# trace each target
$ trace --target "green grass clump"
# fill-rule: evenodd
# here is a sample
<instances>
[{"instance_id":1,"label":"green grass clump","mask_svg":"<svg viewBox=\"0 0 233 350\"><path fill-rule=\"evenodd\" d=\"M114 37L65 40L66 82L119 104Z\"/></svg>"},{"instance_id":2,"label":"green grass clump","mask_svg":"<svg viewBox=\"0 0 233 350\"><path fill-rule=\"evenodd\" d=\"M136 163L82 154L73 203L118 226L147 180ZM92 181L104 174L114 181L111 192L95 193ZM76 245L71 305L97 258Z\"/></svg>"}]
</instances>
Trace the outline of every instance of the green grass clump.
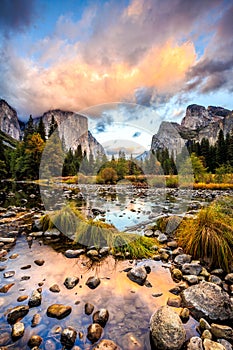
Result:
<instances>
[{"instance_id":1,"label":"green grass clump","mask_svg":"<svg viewBox=\"0 0 233 350\"><path fill-rule=\"evenodd\" d=\"M192 255L196 259L201 259L207 263L212 267L218 267L222 268L227 272L231 269L233 260L233 220L232 215L233 203L233 199L227 198L229 199L222 199L214 202L207 207L201 210L196 218L183 220L176 233L179 245L182 246L185 252Z\"/></svg>"},{"instance_id":2,"label":"green grass clump","mask_svg":"<svg viewBox=\"0 0 233 350\"><path fill-rule=\"evenodd\" d=\"M72 238L75 244L89 247L94 245L97 249L106 246L110 247L115 255L117 253L122 253L122 255L134 258L147 258L152 256L153 252L152 247L155 243L153 239L140 236L136 234L132 234L120 232L112 225L110 225L101 221L96 221L93 219L87 219L83 217L79 211L72 203L59 210L55 211L45 215L42 217L41 222L43 227L43 231L56 227L63 233L70 238Z\"/></svg>"},{"instance_id":3,"label":"green grass clump","mask_svg":"<svg viewBox=\"0 0 233 350\"><path fill-rule=\"evenodd\" d=\"M156 243L153 239L142 236L140 236L136 234L118 233L119 234L115 234L113 243L114 245L114 254L119 253L123 253L121 254L126 255L126 253L129 253L130 257L135 259L138 258L149 258L153 255L152 246Z\"/></svg>"}]
</instances>

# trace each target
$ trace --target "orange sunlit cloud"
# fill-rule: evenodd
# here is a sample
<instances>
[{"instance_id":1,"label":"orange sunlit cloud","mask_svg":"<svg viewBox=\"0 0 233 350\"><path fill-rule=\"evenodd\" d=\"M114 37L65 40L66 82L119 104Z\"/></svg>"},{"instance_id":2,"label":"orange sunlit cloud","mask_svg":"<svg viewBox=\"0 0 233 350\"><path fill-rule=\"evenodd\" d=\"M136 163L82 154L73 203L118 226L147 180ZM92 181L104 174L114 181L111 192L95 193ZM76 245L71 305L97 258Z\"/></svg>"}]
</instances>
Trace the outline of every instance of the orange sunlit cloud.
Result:
<instances>
[{"instance_id":1,"label":"orange sunlit cloud","mask_svg":"<svg viewBox=\"0 0 233 350\"><path fill-rule=\"evenodd\" d=\"M72 60L60 62L53 65L46 69L41 70L32 68L30 73L33 84L31 94L40 98L40 110L34 110L34 106L33 98L31 99L32 103L31 108L34 113L40 113L49 108L57 108L79 110L97 104L109 102L116 102L128 98L132 100L134 92L137 88L144 87L153 87L158 93L168 93L178 91L180 87L185 80L186 73L196 60L196 55L194 45L190 42L183 43L182 45L174 45L170 41L160 48L155 47L150 49L137 65L131 66L123 62L117 63L107 66L103 66L85 63L81 57Z\"/></svg>"}]
</instances>

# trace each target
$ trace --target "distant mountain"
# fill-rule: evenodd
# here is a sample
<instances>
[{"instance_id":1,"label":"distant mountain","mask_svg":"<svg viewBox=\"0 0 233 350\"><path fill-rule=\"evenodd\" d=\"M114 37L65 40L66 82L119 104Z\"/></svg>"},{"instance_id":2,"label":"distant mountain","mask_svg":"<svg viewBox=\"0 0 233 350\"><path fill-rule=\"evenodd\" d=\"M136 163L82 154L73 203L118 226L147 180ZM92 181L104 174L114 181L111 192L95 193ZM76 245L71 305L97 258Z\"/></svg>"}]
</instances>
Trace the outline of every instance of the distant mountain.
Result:
<instances>
[{"instance_id":1,"label":"distant mountain","mask_svg":"<svg viewBox=\"0 0 233 350\"><path fill-rule=\"evenodd\" d=\"M225 135L233 129L233 112L227 109L220 107L209 106L208 108L194 104L187 107L185 115L180 124L172 122L162 122L158 131L159 132L152 137L151 150L155 150L163 148L168 148L169 152L173 152L175 156L181 152L182 147L186 145L189 140L197 141L201 142L202 138L207 138L212 146L217 140L219 132L222 129Z\"/></svg>"},{"instance_id":2,"label":"distant mountain","mask_svg":"<svg viewBox=\"0 0 233 350\"><path fill-rule=\"evenodd\" d=\"M64 111L57 109L55 110L51 110L45 113L39 118L34 119L34 123L38 123L41 117L45 126L46 134L48 135L50 124L53 116L58 125L58 130L60 138L64 143L66 150L72 149L74 151L80 143L82 146L82 151L86 150L88 157L91 151L95 158L99 154L104 154L104 149L100 143L96 140L88 129L88 121L87 117L78 114L71 111Z\"/></svg>"},{"instance_id":3,"label":"distant mountain","mask_svg":"<svg viewBox=\"0 0 233 350\"><path fill-rule=\"evenodd\" d=\"M82 146L82 150L85 150L88 156L91 152L95 157L99 154L104 154L104 150L102 146L93 136L88 129L88 119L84 116L68 111L57 110L59 109L49 111L43 114L42 118L45 125L46 133L48 134L50 123L53 115L58 125L59 136L64 143L68 151L70 149L75 150L80 143ZM5 134L2 134L6 136L8 135L14 139L19 140L23 135L26 124L23 122L18 120L17 112L4 100L0 99L0 130ZM37 124L40 118L35 118L33 123Z\"/></svg>"},{"instance_id":4,"label":"distant mountain","mask_svg":"<svg viewBox=\"0 0 233 350\"><path fill-rule=\"evenodd\" d=\"M135 159L139 161L143 161L148 158L149 158L150 154L150 152L148 151L144 151L142 154L138 155Z\"/></svg>"}]
</instances>

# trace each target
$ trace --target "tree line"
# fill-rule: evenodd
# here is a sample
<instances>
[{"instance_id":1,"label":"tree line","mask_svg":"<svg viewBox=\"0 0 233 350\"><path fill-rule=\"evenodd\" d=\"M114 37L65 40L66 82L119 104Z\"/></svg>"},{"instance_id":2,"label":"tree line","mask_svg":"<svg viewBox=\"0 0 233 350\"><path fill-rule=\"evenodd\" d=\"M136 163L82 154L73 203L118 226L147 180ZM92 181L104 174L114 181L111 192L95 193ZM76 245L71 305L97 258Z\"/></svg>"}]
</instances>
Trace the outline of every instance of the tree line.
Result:
<instances>
[{"instance_id":1,"label":"tree line","mask_svg":"<svg viewBox=\"0 0 233 350\"><path fill-rule=\"evenodd\" d=\"M124 152L120 151L116 157L113 155L110 161L105 154L98 154L94 156L91 151L88 155L80 143L75 150L65 151L64 140L51 144L50 151L47 155L47 159L53 159L60 156L62 160L57 161L58 169L63 177L73 176L81 173L87 176L97 175L99 183L113 183L131 175L137 176L142 175L176 175L187 168L190 160L194 174L197 177L205 173L233 173L233 131L224 137L223 131L220 130L217 141L214 145L210 145L208 138L203 138L201 142L188 141L187 145L175 159L174 154L169 152L167 148L159 149L155 151L150 151L144 159L136 159L131 155L129 159ZM16 148L6 147L0 138L0 178L12 178L17 180L34 179L38 179L42 153L45 149L46 144L58 126L56 121L52 115L49 127L47 139L44 124L42 118L35 125L31 115L24 131L23 140L17 143ZM56 166L56 161L50 162L45 166L52 167Z\"/></svg>"}]
</instances>

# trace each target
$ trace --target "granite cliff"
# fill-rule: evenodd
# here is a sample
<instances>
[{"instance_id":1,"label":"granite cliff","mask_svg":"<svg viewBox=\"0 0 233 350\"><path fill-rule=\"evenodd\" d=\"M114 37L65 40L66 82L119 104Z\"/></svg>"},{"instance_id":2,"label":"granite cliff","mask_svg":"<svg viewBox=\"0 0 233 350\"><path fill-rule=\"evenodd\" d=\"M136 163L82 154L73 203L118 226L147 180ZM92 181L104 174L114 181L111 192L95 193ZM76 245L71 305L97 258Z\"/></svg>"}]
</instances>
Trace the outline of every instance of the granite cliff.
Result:
<instances>
[{"instance_id":1,"label":"granite cliff","mask_svg":"<svg viewBox=\"0 0 233 350\"><path fill-rule=\"evenodd\" d=\"M180 124L173 122L162 122L158 131L159 132L152 137L151 150L156 150L162 148L168 148L169 152L173 152L175 156L181 152L182 147L186 145L189 140L197 141L201 142L202 138L208 138L210 144L214 144L217 140L220 129L222 129L225 135L233 129L233 112L225 108L210 106L206 108L199 105L194 104L187 107L185 115Z\"/></svg>"},{"instance_id":2,"label":"granite cliff","mask_svg":"<svg viewBox=\"0 0 233 350\"><path fill-rule=\"evenodd\" d=\"M17 115L17 113L5 100L1 99L0 100L0 130L6 134L19 141L21 132L19 123Z\"/></svg>"},{"instance_id":3,"label":"granite cliff","mask_svg":"<svg viewBox=\"0 0 233 350\"><path fill-rule=\"evenodd\" d=\"M70 148L74 151L80 143L82 146L82 150L85 150L88 156L91 152L95 157L99 154L104 154L104 149L93 136L88 129L88 120L86 117L73 112L67 111L56 110L52 110L43 114L42 118L45 125L46 133L48 134L50 123L53 115L58 125L59 136L64 143L67 150ZM17 113L6 101L1 99L0 102L0 130L7 135L11 136L14 140L19 140L23 135L25 127L25 123L21 122L18 118ZM34 124L38 123L39 118L34 118Z\"/></svg>"},{"instance_id":4,"label":"granite cliff","mask_svg":"<svg viewBox=\"0 0 233 350\"><path fill-rule=\"evenodd\" d=\"M53 116L58 125L58 130L60 138L64 143L66 150L70 149L75 150L80 143L82 146L82 150L85 150L88 156L91 151L95 158L99 154L104 154L104 150L102 146L93 136L88 129L88 121L87 117L78 114L70 111L63 111L58 109L45 112L42 117L45 127L46 133L48 136L48 133L52 117ZM38 123L39 118L35 119L35 123Z\"/></svg>"}]
</instances>

